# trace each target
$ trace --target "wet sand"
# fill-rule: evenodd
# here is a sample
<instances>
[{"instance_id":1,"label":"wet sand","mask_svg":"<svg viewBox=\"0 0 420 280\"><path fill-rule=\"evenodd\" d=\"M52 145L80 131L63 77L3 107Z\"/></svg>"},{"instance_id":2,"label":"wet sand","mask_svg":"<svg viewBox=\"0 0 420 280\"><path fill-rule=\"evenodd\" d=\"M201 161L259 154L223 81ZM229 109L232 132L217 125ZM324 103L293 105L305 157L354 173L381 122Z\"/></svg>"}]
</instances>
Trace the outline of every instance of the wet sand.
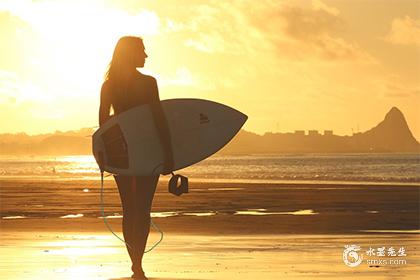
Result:
<instances>
[{"instance_id":1,"label":"wet sand","mask_svg":"<svg viewBox=\"0 0 420 280\"><path fill-rule=\"evenodd\" d=\"M415 279L420 272L419 195L420 186L383 186L349 185L222 183L191 183L190 194L177 197L167 193L165 182L160 182L153 205L154 221L165 232L164 240L157 248L145 256L145 270L152 279L333 279L339 278L360 279ZM36 181L2 180L0 184L1 189L0 198L1 214L0 279L129 279L130 273L129 259L122 243L109 232L103 223L99 209L99 184L95 181ZM118 194L112 180L105 183L105 214L117 217L108 220L115 231L121 236L121 210ZM404 247L407 257L377 257L383 260L404 259L405 264L367 265L366 249L384 247ZM361 245L365 262L354 268L346 266L343 261L344 246L352 244ZM153 244L160 236L152 230L148 245ZM72 214L76 218L59 218ZM26 218L14 219L18 215Z\"/></svg>"},{"instance_id":2,"label":"wet sand","mask_svg":"<svg viewBox=\"0 0 420 280\"><path fill-rule=\"evenodd\" d=\"M313 234L352 233L362 230L404 230L419 229L420 186L341 185L299 184L216 183L191 182L189 193L178 197L168 193L166 182L161 180L155 195L152 209L154 220L166 231L181 233L208 234L265 234L306 233ZM56 180L34 181L0 181L0 225L2 229L12 229L42 230L47 219L53 219L54 229L65 231L103 230L104 226L101 219L100 192L100 183L96 181L60 181ZM122 210L117 188L112 180L106 180L104 194L105 216L121 216ZM121 219L109 219L114 227L120 226ZM76 217L83 215L80 219L60 218L69 215ZM24 219L9 219L17 216L27 217Z\"/></svg>"},{"instance_id":3,"label":"wet sand","mask_svg":"<svg viewBox=\"0 0 420 280\"><path fill-rule=\"evenodd\" d=\"M144 267L150 279L174 280L179 279L334 279L342 278L353 279L417 279L420 262L418 251L420 244L418 236L413 234L309 235L305 234L293 235L284 234L276 235L189 235L167 234L162 244L151 252L145 255ZM2 279L102 279L115 280L130 279L130 262L125 250L119 241L106 232L17 232L7 231L2 233L0 271ZM407 264L370 266L364 263L357 267L352 268L344 265L342 258L343 249L345 244L358 244L364 248L386 246L404 246L407 251ZM149 240L157 240L157 234L152 234Z\"/></svg>"}]
</instances>

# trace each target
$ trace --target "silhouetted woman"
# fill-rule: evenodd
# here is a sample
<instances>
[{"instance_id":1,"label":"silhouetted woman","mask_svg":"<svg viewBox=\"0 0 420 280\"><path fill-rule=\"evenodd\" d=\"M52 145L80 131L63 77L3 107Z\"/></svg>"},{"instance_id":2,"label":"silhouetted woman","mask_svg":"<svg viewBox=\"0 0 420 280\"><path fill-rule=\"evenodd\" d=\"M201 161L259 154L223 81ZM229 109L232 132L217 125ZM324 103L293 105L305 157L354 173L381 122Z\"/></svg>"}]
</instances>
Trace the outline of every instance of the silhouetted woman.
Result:
<instances>
[{"instance_id":1,"label":"silhouetted woman","mask_svg":"<svg viewBox=\"0 0 420 280\"><path fill-rule=\"evenodd\" d=\"M99 117L100 126L110 117L111 106L115 116L133 107L144 104L150 104L161 141L163 145L165 157L164 174L169 173L173 168L173 160L169 130L160 102L156 79L138 72L136 68L143 67L147 56L142 39L138 37L127 37L120 38L115 48L112 59L101 90ZM128 176L114 175L119 191L123 209L123 231L124 239L128 244L127 249L132 262L133 279L147 279L142 268L142 260L150 228L150 214L153 198L158 181L160 175L142 176Z\"/></svg>"}]
</instances>

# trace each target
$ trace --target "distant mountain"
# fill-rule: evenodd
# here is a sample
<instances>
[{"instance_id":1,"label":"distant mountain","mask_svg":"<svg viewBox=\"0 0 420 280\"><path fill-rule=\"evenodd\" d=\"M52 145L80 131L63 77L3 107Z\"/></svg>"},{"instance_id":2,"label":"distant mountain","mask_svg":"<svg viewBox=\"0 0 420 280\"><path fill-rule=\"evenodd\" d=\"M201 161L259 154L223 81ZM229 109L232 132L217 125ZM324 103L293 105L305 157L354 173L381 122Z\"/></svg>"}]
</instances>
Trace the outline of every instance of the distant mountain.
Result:
<instances>
[{"instance_id":1,"label":"distant mountain","mask_svg":"<svg viewBox=\"0 0 420 280\"><path fill-rule=\"evenodd\" d=\"M263 135L241 130L232 141L217 154L249 154L272 153L347 153L356 152L360 153L371 152L401 152L420 153L420 144L413 136L401 111L394 106L386 115L383 121L373 128L363 133L357 133L351 136L341 136L333 135L332 131L327 131L322 135L315 131L311 131L307 136L302 130L294 133L267 133ZM0 155L78 155L91 154L91 136L94 132L94 128L83 128L79 130L63 132L57 130L55 133L31 136L23 133L17 134L0 134Z\"/></svg>"},{"instance_id":2,"label":"distant mountain","mask_svg":"<svg viewBox=\"0 0 420 280\"><path fill-rule=\"evenodd\" d=\"M29 155L82 155L91 153L91 136L94 131L92 128L83 128L76 131L68 131L64 132L58 131L54 133L37 135L32 136L24 133L14 134L4 134L0 135L0 155L22 155L20 154Z\"/></svg>"},{"instance_id":3,"label":"distant mountain","mask_svg":"<svg viewBox=\"0 0 420 280\"><path fill-rule=\"evenodd\" d=\"M373 151L390 151L407 152L419 150L419 144L412 134L410 130L403 114L397 107L393 107L386 115L384 120L375 127L363 133L354 135L354 145L367 148Z\"/></svg>"},{"instance_id":4,"label":"distant mountain","mask_svg":"<svg viewBox=\"0 0 420 280\"><path fill-rule=\"evenodd\" d=\"M325 152L329 153L370 152L409 152L420 153L420 144L413 136L410 130L403 114L398 108L393 107L386 115L384 120L375 127L363 133L357 133L352 136L341 136L333 135L331 131L323 135L319 134L313 130L309 135L305 135L303 131L298 131L294 133L266 133L261 136L257 134L244 131L242 131L225 147L219 153L224 154L266 153L321 153Z\"/></svg>"},{"instance_id":5,"label":"distant mountain","mask_svg":"<svg viewBox=\"0 0 420 280\"><path fill-rule=\"evenodd\" d=\"M46 138L39 142L36 148L40 153L47 154L60 154L81 155L90 154L92 150L91 145L92 142L91 137L86 137L66 135L53 135Z\"/></svg>"}]
</instances>

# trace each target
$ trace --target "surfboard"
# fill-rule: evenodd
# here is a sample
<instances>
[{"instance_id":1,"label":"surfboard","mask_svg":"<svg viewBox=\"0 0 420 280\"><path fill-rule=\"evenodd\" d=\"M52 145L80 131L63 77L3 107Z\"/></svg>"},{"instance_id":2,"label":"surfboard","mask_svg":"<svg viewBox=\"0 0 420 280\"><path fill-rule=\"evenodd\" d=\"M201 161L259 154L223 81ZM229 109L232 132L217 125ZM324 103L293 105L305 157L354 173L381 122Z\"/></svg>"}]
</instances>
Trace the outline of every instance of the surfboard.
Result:
<instances>
[{"instance_id":1,"label":"surfboard","mask_svg":"<svg viewBox=\"0 0 420 280\"><path fill-rule=\"evenodd\" d=\"M161 102L169 127L174 159L174 171L190 166L206 158L215 153L228 143L239 131L247 119L246 115L228 106L212 101L200 99L168 99ZM135 107L109 119L93 134L92 141L93 154L98 164L102 160L104 171L114 174L129 175L156 175L163 172L163 166L164 154L150 106L148 104Z\"/></svg>"}]
</instances>

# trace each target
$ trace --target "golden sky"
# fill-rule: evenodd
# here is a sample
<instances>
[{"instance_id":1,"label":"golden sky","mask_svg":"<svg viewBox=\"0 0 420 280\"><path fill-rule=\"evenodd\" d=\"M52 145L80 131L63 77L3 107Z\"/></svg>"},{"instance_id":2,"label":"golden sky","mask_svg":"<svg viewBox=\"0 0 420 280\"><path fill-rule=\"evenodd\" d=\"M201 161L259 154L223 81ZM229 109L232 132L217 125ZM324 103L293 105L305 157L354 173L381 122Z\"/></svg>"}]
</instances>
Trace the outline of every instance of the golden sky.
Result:
<instances>
[{"instance_id":1,"label":"golden sky","mask_svg":"<svg viewBox=\"0 0 420 280\"><path fill-rule=\"evenodd\" d=\"M350 135L354 131L365 131L378 123L394 105L403 111L415 137L420 141L420 74L420 5L418 0L361 0L265 1L129 0L100 1L56 0L52 1L0 0L0 103L1 133L27 132L33 134L96 126L100 87L116 41L122 35L139 35L143 37L149 57L142 72L156 76L160 89L161 99L187 97L210 99L236 108L249 116L245 129L259 133L315 129L332 129L337 135Z\"/></svg>"}]
</instances>

